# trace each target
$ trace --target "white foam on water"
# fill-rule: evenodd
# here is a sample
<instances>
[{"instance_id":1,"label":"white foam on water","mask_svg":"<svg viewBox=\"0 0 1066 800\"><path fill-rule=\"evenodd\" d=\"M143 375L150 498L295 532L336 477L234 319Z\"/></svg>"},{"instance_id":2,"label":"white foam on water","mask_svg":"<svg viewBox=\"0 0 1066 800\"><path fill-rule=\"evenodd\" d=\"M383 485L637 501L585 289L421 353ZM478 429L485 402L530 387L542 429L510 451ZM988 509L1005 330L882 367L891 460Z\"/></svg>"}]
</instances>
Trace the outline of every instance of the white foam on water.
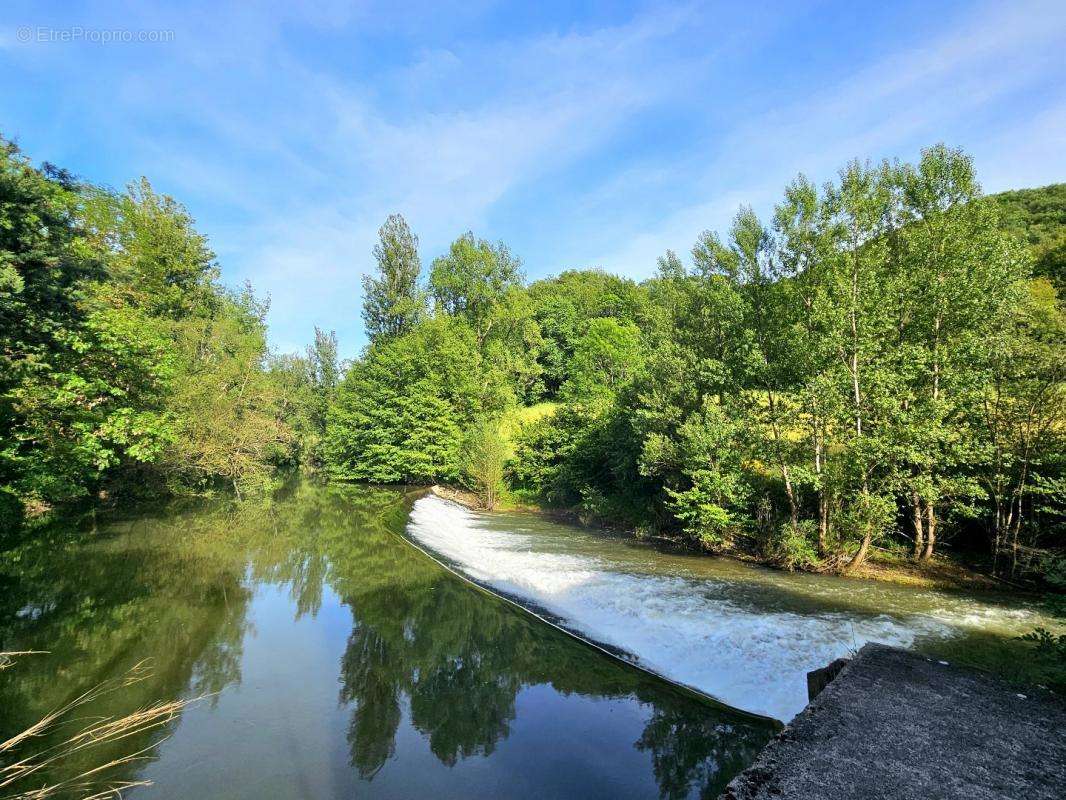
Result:
<instances>
[{"instance_id":1,"label":"white foam on water","mask_svg":"<svg viewBox=\"0 0 1066 800\"><path fill-rule=\"evenodd\" d=\"M556 615L569 628L598 642L617 647L632 655L639 664L670 679L699 689L734 707L787 721L807 704L806 673L851 653L870 640L907 648L921 635L951 635L949 620L917 615L903 617L834 613L767 612L738 604L728 596L729 583L658 575L638 575L612 570L609 564L597 558L538 551L534 537L520 533L488 530L476 515L458 504L430 495L415 502L407 530L415 541L450 562L471 579Z\"/></svg>"}]
</instances>

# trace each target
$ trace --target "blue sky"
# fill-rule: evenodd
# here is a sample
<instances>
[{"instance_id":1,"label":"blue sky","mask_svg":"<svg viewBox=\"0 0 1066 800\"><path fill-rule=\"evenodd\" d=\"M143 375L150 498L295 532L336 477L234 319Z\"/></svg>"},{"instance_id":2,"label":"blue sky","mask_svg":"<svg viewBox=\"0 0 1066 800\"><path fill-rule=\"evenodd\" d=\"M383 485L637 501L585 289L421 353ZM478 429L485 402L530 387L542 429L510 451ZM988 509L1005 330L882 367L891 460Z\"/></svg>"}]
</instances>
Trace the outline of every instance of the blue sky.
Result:
<instances>
[{"instance_id":1,"label":"blue sky","mask_svg":"<svg viewBox=\"0 0 1066 800\"><path fill-rule=\"evenodd\" d=\"M376 231L388 213L402 212L420 238L425 266L464 230L509 243L533 279L576 267L599 267L640 279L653 273L656 257L669 247L686 256L701 229L724 229L741 202L767 213L796 172L825 181L851 157L915 159L921 147L941 140L971 152L986 191L1066 181L1066 3L1056 2L525 3L281 2L8 2L0 10L0 129L37 161L50 160L94 181L118 187L142 175L184 203L210 239L230 285L246 280L271 297L271 340L279 350L302 348L316 325L337 330L344 354L354 356L365 342L360 319L360 276L370 269ZM41 31L173 31L159 42L36 41Z\"/></svg>"}]
</instances>

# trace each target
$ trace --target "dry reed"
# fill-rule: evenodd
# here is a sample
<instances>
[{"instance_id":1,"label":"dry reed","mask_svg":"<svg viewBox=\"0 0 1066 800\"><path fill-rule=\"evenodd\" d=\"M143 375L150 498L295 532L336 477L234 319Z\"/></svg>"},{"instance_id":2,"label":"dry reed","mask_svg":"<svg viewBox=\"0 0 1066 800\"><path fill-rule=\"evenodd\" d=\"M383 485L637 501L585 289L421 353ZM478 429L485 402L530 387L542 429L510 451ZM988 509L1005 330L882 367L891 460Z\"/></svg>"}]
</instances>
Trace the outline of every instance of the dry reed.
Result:
<instances>
[{"instance_id":1,"label":"dry reed","mask_svg":"<svg viewBox=\"0 0 1066 800\"><path fill-rule=\"evenodd\" d=\"M121 677L105 681L44 716L31 726L0 744L0 799L5 800L45 800L49 798L77 796L87 800L121 797L123 792L131 788L152 785L150 780L119 780L109 776L117 769L148 758L148 753L158 745L158 741L128 754L112 758L71 778L43 784L32 789L20 788L13 794L4 794L18 783L23 784L37 774L43 775L73 758L111 744L162 728L176 718L185 707L201 698L156 703L120 717L102 717L72 720L73 712L91 702L146 679L151 674L143 660L135 665ZM82 726L77 732L57 744L34 751L35 741L57 727L75 721ZM0 652L0 670L11 667L16 657L36 654L42 651ZM17 759L10 763L1 763L12 757Z\"/></svg>"}]
</instances>

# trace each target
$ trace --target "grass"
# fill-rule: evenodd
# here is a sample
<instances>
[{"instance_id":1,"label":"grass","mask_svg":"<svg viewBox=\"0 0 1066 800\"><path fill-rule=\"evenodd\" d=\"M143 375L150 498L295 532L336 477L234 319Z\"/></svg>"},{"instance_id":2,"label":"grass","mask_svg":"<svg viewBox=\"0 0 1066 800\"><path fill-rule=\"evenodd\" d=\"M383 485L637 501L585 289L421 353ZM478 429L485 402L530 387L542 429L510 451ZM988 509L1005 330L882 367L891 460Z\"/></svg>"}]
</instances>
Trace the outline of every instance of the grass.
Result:
<instances>
[{"instance_id":1,"label":"grass","mask_svg":"<svg viewBox=\"0 0 1066 800\"><path fill-rule=\"evenodd\" d=\"M554 414L560 408L560 403L547 401L528 406L514 408L504 414L500 421L500 433L507 441L510 448L514 439L521 427L538 421Z\"/></svg>"},{"instance_id":2,"label":"grass","mask_svg":"<svg viewBox=\"0 0 1066 800\"><path fill-rule=\"evenodd\" d=\"M115 774L118 769L149 758L148 754L158 742L117 757L100 757L100 763L68 779L43 784L36 781L74 759L81 759L111 745L164 727L177 717L186 706L201 698L156 703L122 716L75 718L75 712L107 694L122 690L150 676L145 662L140 662L119 678L102 683L47 714L31 726L0 744L0 799L5 800L38 800L75 795L87 800L121 797L123 792L132 788L151 785L151 781L118 779ZM55 745L40 747L39 739L59 726L73 723L79 726L72 735ZM0 652L0 670L11 667L18 657L32 655L40 651ZM30 783L34 788L18 788Z\"/></svg>"}]
</instances>

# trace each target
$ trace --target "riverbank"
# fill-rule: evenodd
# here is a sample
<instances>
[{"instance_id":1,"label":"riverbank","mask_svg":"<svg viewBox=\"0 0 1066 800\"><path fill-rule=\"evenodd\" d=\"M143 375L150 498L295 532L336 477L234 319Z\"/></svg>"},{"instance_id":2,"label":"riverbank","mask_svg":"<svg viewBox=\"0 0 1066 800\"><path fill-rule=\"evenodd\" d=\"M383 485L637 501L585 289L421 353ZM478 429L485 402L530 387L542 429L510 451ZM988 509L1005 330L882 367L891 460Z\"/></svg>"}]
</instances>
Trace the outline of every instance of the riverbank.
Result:
<instances>
[{"instance_id":1,"label":"riverbank","mask_svg":"<svg viewBox=\"0 0 1066 800\"><path fill-rule=\"evenodd\" d=\"M1012 586L973 570L955 560L941 554L928 561L917 562L875 547L864 566L844 577L885 582L921 589L950 590L1016 590ZM572 509L551 508L529 503L503 502L493 511L522 512L591 529L601 529L653 544L658 543L690 552L703 552L679 540L668 537L658 537L653 541L639 536L632 531L590 523L585 516ZM471 510L488 513L475 493L450 486L434 485L429 490L439 497L458 503ZM776 569L776 564L752 555L740 554L706 554L710 557L729 559Z\"/></svg>"}]
</instances>

